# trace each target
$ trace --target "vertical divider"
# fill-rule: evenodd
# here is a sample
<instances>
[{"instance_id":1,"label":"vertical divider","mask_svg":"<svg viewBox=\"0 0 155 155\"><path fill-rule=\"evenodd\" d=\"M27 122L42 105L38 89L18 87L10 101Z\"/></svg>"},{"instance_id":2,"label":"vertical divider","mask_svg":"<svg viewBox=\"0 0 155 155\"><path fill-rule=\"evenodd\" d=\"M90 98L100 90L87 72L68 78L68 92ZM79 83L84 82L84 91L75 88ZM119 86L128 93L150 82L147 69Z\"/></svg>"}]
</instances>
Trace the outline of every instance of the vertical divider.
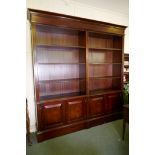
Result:
<instances>
[{"instance_id":1,"label":"vertical divider","mask_svg":"<svg viewBox=\"0 0 155 155\"><path fill-rule=\"evenodd\" d=\"M89 39L88 41L89 37L88 39L89 35L89 32L87 31L85 31L85 37L86 35L85 39L86 43L85 41L86 47L86 96L87 94L86 103L86 119L90 118L89 117L89 105L90 107L89 102L89 41L88 43ZM86 123L86 128L89 128L89 122Z\"/></svg>"},{"instance_id":2,"label":"vertical divider","mask_svg":"<svg viewBox=\"0 0 155 155\"><path fill-rule=\"evenodd\" d=\"M112 50L112 62L111 60L112 64L111 62L112 70L112 77L114 76L115 76L114 72L114 68L116 67L114 67L115 65L114 63L113 65L114 59L114 52L116 52ZM112 40L112 44L111 48L114 48L114 42L115 40L113 36ZM113 78L110 80L112 81L111 88L112 89L113 89L114 83L114 79Z\"/></svg>"},{"instance_id":3,"label":"vertical divider","mask_svg":"<svg viewBox=\"0 0 155 155\"><path fill-rule=\"evenodd\" d=\"M36 52L37 52L36 50L37 46L36 48L37 43L36 30L36 24L32 23L31 23L31 44L32 58L32 62L34 67L33 68L33 77L34 87L34 91L35 99L36 103L34 103L38 106L35 106L35 116L37 121L36 122L36 126L37 130L39 130L43 129L43 127L42 123L38 123L42 121L42 111L43 105L39 105L40 101L40 95L39 91L40 93L38 73L37 63Z\"/></svg>"},{"instance_id":4,"label":"vertical divider","mask_svg":"<svg viewBox=\"0 0 155 155\"><path fill-rule=\"evenodd\" d=\"M37 39L36 34L36 24L32 23L34 24L31 24L31 33L32 31L31 36L31 45L33 58L32 56L32 62L34 67L33 71L34 77L33 75L34 79L34 89L35 87L34 91L35 97L37 99L35 99L37 103L36 103L37 105L40 101L40 98L39 91L40 93L39 88L39 79L38 74L37 61L36 54L37 56L36 50L37 46L36 46L37 44L36 39L37 41L36 37Z\"/></svg>"},{"instance_id":5,"label":"vertical divider","mask_svg":"<svg viewBox=\"0 0 155 155\"><path fill-rule=\"evenodd\" d=\"M87 30L86 33L86 95L89 95L89 46L88 41L89 37L88 39L89 35Z\"/></svg>"},{"instance_id":6,"label":"vertical divider","mask_svg":"<svg viewBox=\"0 0 155 155\"><path fill-rule=\"evenodd\" d=\"M124 69L123 71L124 67L124 34L122 37L122 41L121 39L122 43L122 61L121 66L122 64L121 69L121 76L122 74L121 79L121 90L123 93L123 85L124 87L123 79L124 73L123 75Z\"/></svg>"}]
</instances>

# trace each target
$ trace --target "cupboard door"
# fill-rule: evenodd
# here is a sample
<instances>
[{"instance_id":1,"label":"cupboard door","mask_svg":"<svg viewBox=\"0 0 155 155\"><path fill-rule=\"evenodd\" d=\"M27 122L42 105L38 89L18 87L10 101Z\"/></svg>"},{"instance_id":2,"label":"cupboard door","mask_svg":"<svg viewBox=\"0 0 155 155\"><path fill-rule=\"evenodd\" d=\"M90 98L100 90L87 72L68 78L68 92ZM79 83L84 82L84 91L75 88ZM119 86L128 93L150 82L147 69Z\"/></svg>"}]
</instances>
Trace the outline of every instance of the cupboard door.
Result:
<instances>
[{"instance_id":1,"label":"cupboard door","mask_svg":"<svg viewBox=\"0 0 155 155\"><path fill-rule=\"evenodd\" d=\"M63 124L65 116L64 115L64 104L61 102L50 102L52 103L47 103L43 105L42 111L43 123L42 121L44 128L45 129L52 127L58 126Z\"/></svg>"},{"instance_id":2,"label":"cupboard door","mask_svg":"<svg viewBox=\"0 0 155 155\"><path fill-rule=\"evenodd\" d=\"M105 114L104 113L105 100L104 96L94 96L96 97L91 97L89 98L88 107L88 117L93 117L101 115Z\"/></svg>"},{"instance_id":3,"label":"cupboard door","mask_svg":"<svg viewBox=\"0 0 155 155\"><path fill-rule=\"evenodd\" d=\"M119 112L121 110L122 106L122 97L121 93L114 93L112 94L107 94L107 99L106 108L106 112L109 113Z\"/></svg>"},{"instance_id":4,"label":"cupboard door","mask_svg":"<svg viewBox=\"0 0 155 155\"><path fill-rule=\"evenodd\" d=\"M83 98L78 98L80 99L75 99L69 100L67 101L67 105L66 112L67 122L72 122L82 120L85 118L86 114L86 108L85 99Z\"/></svg>"}]
</instances>

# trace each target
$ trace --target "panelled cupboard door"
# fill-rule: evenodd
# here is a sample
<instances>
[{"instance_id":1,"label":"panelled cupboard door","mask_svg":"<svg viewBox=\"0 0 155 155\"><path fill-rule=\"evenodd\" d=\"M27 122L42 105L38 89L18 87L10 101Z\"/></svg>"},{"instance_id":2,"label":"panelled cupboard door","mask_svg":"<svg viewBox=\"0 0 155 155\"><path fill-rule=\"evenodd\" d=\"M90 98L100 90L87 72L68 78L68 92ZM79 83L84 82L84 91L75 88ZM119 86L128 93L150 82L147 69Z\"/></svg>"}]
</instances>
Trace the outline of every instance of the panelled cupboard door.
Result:
<instances>
[{"instance_id":1,"label":"panelled cupboard door","mask_svg":"<svg viewBox=\"0 0 155 155\"><path fill-rule=\"evenodd\" d=\"M44 125L42 125L44 129L45 129L58 126L61 125L63 125L65 120L64 111L64 103L60 101L54 101L56 102L52 102L44 103L42 106L42 122L39 122L43 124Z\"/></svg>"},{"instance_id":2,"label":"panelled cupboard door","mask_svg":"<svg viewBox=\"0 0 155 155\"><path fill-rule=\"evenodd\" d=\"M107 113L112 113L119 112L121 110L122 104L122 97L121 93L114 93L110 94L107 94L107 98L106 107L105 108L107 109L105 109Z\"/></svg>"},{"instance_id":3,"label":"panelled cupboard door","mask_svg":"<svg viewBox=\"0 0 155 155\"><path fill-rule=\"evenodd\" d=\"M85 119L86 115L86 105L85 98L76 98L78 99L73 99L65 101L67 102L66 107L66 119L68 123L76 121L79 121Z\"/></svg>"},{"instance_id":4,"label":"panelled cupboard door","mask_svg":"<svg viewBox=\"0 0 155 155\"><path fill-rule=\"evenodd\" d=\"M89 98L88 107L88 117L92 117L99 116L104 114L105 104L105 99L104 95L100 95L102 96L94 96Z\"/></svg>"}]
</instances>

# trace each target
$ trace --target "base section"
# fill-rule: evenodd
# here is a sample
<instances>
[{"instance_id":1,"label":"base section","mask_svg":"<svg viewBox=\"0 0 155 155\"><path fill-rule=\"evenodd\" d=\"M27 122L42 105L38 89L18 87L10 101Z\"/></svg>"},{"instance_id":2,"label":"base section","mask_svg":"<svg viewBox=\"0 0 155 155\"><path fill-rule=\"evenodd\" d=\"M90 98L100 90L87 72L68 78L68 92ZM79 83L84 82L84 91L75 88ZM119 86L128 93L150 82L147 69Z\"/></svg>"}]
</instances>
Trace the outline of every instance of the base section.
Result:
<instances>
[{"instance_id":1,"label":"base section","mask_svg":"<svg viewBox=\"0 0 155 155\"><path fill-rule=\"evenodd\" d=\"M110 122L115 120L123 118L122 117L122 112L118 113L116 113L103 116L98 117L91 119L83 120L83 121L70 124L61 126L59 127L53 128L39 132L37 132L37 138L38 142L41 142L45 140L60 136L74 132L84 129L85 129L95 126Z\"/></svg>"}]
</instances>

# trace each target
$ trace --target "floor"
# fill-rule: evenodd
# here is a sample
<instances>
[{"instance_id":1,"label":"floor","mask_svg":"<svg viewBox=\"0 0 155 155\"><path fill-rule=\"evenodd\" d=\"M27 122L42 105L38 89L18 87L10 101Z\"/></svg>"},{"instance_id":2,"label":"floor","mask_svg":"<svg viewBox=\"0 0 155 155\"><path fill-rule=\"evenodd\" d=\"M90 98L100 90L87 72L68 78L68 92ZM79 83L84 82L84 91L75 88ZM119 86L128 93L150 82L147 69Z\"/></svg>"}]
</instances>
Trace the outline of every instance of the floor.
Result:
<instances>
[{"instance_id":1,"label":"floor","mask_svg":"<svg viewBox=\"0 0 155 155\"><path fill-rule=\"evenodd\" d=\"M26 155L129 155L129 129L128 124L126 127L125 138L124 142L121 138L122 138L122 120L118 120L112 122L101 125L88 129L83 130L69 134L55 138L39 143L37 143L35 133L31 134L32 147L27 145L26 151L27 149Z\"/></svg>"}]
</instances>

